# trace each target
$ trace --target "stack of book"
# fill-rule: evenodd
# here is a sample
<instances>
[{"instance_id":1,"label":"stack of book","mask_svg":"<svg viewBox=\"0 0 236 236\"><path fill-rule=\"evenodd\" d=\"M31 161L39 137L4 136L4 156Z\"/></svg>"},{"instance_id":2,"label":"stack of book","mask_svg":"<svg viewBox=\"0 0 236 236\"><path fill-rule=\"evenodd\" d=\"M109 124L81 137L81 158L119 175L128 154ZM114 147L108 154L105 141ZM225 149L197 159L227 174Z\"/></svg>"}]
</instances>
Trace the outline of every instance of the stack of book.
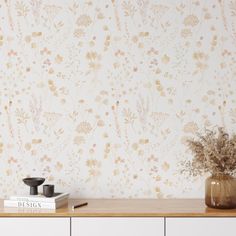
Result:
<instances>
[{"instance_id":1,"label":"stack of book","mask_svg":"<svg viewBox=\"0 0 236 236\"><path fill-rule=\"evenodd\" d=\"M50 197L46 197L43 195L38 195L18 196L11 196L10 199L6 200L4 200L4 207L9 207L28 208L33 208L52 209L56 209L68 204L69 193L55 193L54 196Z\"/></svg>"}]
</instances>

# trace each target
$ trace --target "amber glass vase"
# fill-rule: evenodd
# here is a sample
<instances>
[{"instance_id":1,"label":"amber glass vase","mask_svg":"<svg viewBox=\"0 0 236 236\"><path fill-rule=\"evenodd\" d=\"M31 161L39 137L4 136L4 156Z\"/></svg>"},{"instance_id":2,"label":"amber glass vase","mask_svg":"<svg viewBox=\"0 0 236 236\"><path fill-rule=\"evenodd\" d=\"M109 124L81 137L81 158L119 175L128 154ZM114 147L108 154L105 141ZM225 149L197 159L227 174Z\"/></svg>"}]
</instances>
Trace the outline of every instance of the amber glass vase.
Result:
<instances>
[{"instance_id":1,"label":"amber glass vase","mask_svg":"<svg viewBox=\"0 0 236 236\"><path fill-rule=\"evenodd\" d=\"M236 178L232 177L232 176L220 173L207 178L205 184L205 202L208 207L222 209L229 209L236 208Z\"/></svg>"}]
</instances>

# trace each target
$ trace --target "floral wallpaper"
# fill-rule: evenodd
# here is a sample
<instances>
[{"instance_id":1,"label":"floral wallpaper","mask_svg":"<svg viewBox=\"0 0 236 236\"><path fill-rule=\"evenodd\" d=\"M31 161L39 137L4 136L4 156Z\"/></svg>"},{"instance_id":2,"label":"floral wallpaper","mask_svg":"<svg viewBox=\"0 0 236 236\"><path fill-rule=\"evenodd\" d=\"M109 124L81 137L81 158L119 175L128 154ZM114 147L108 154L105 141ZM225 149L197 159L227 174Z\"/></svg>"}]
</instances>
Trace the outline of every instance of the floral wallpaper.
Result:
<instances>
[{"instance_id":1,"label":"floral wallpaper","mask_svg":"<svg viewBox=\"0 0 236 236\"><path fill-rule=\"evenodd\" d=\"M57 191L69 191L73 197L108 198L156 198L199 197L203 196L204 178L189 179L181 175L178 163L187 158L191 158L191 154L185 145L186 139L195 135L206 127L225 126L230 131L235 131L236 119L236 0L76 0L0 0L0 196L4 197L14 194L28 193L29 189L23 184L22 179L27 176L44 176L48 183L55 183Z\"/></svg>"}]
</instances>

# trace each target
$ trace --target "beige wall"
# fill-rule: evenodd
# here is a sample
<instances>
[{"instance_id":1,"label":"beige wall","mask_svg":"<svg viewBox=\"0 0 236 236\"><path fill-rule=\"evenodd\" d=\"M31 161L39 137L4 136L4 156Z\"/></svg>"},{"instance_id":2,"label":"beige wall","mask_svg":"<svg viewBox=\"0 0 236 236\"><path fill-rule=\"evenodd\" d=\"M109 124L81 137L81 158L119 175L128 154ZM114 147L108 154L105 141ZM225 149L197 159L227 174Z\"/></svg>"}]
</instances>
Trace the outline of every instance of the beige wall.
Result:
<instances>
[{"instance_id":1,"label":"beige wall","mask_svg":"<svg viewBox=\"0 0 236 236\"><path fill-rule=\"evenodd\" d=\"M235 130L236 116L235 100L236 76L236 0L222 0L167 0L128 0L124 1L114 0L107 1L35 0L0 0L0 174L0 196L28 192L28 188L23 185L21 179L26 176L45 176L49 182L55 183L58 190L71 192L73 196L98 197L203 197L203 185L204 177L193 180L180 176L179 162L191 156L185 145L185 140L206 127L210 128L216 125L224 125L230 130Z\"/></svg>"}]
</instances>

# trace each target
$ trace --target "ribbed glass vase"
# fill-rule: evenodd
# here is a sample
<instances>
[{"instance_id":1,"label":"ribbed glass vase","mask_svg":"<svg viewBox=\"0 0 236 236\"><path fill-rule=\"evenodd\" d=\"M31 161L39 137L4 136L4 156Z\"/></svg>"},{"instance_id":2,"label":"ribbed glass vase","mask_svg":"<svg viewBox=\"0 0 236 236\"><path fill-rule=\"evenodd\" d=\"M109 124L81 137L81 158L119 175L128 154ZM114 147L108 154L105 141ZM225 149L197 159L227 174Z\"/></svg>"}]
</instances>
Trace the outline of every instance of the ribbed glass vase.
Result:
<instances>
[{"instance_id":1,"label":"ribbed glass vase","mask_svg":"<svg viewBox=\"0 0 236 236\"><path fill-rule=\"evenodd\" d=\"M236 208L236 178L232 177L232 176L220 173L207 178L205 184L205 202L208 207L222 209L231 209Z\"/></svg>"}]
</instances>

